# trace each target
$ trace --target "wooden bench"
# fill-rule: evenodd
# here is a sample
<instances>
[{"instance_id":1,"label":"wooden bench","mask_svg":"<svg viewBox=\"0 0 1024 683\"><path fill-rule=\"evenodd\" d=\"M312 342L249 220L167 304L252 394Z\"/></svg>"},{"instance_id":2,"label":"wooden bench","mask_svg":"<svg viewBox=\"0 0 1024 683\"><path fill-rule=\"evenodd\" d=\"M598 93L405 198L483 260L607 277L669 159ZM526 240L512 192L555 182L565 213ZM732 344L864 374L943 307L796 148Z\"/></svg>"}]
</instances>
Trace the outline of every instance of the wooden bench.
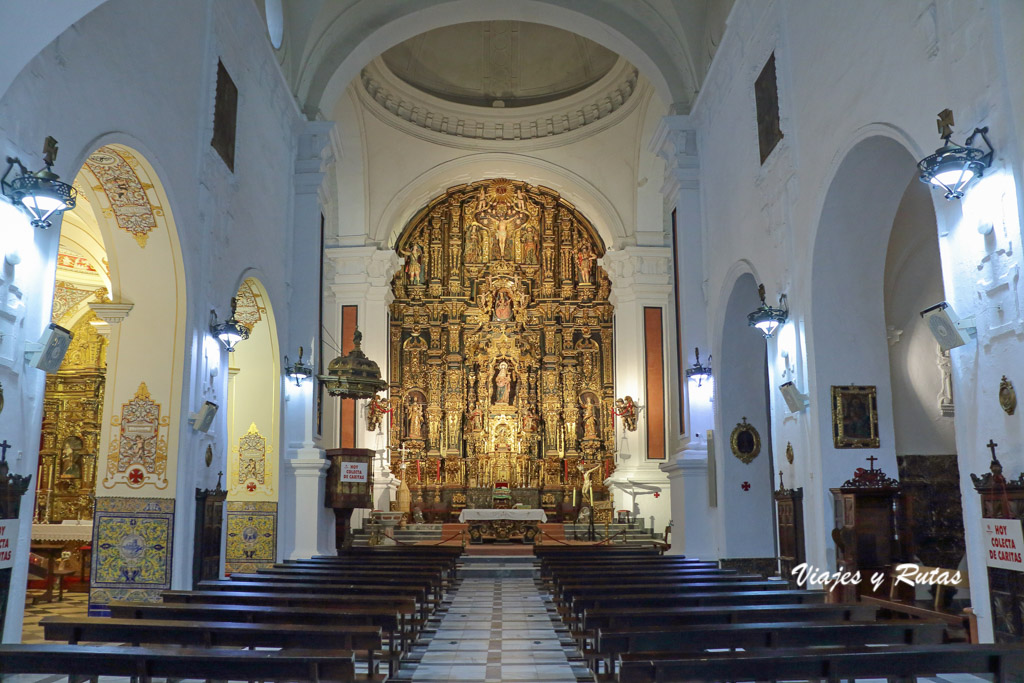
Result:
<instances>
[{"instance_id":1,"label":"wooden bench","mask_svg":"<svg viewBox=\"0 0 1024 683\"><path fill-rule=\"evenodd\" d=\"M231 622L185 621L140 619L123 619L103 617L69 617L47 616L40 621L46 640L61 640L73 646L83 641L101 643L117 642L133 645L173 645L200 647L266 648L331 650L340 649L365 652L369 674L376 674L375 655L383 646L381 628L374 626L312 625L290 624L262 624Z\"/></svg>"},{"instance_id":2,"label":"wooden bench","mask_svg":"<svg viewBox=\"0 0 1024 683\"><path fill-rule=\"evenodd\" d=\"M744 623L769 620L786 621L808 619L806 615L814 613L825 615L830 619L855 619L864 620L874 618L877 612L874 607L854 603L838 604L826 604L820 599L816 602L800 603L805 597L797 596L788 603L782 599L772 603L747 602L742 598L738 599L731 595L715 595L718 600L710 604L695 600L695 604L653 604L638 606L628 603L612 603L612 607L601 604L585 610L577 632L573 632L578 638L593 637L600 628L633 628L651 624ZM815 593L804 591L811 597Z\"/></svg>"},{"instance_id":3,"label":"wooden bench","mask_svg":"<svg viewBox=\"0 0 1024 683\"><path fill-rule=\"evenodd\" d=\"M88 678L103 676L132 677L140 683L151 683L153 678L259 681L354 681L367 679L355 675L354 659L352 651L336 650L249 651L210 649L154 649L138 647L96 647L61 645L0 645L0 674L51 674Z\"/></svg>"},{"instance_id":4,"label":"wooden bench","mask_svg":"<svg viewBox=\"0 0 1024 683\"><path fill-rule=\"evenodd\" d=\"M312 608L277 606L262 606L227 604L174 604L114 601L108 604L112 618L254 623L263 624L290 624L320 626L342 623L346 625L368 625L380 628L383 637L387 639L388 652L391 657L398 656L405 650L402 615L398 611L384 607L360 607Z\"/></svg>"},{"instance_id":5,"label":"wooden bench","mask_svg":"<svg viewBox=\"0 0 1024 683\"><path fill-rule=\"evenodd\" d=\"M705 653L693 658L652 659L643 655L620 655L618 680L622 683L652 683L686 681L690 683L757 680L799 680L820 679L831 683L858 678L914 679L920 676L934 676L940 674L992 674L995 683L1021 683L1024 679L1024 649L1018 644L984 645L962 644L851 648L783 649L753 653Z\"/></svg>"},{"instance_id":6,"label":"wooden bench","mask_svg":"<svg viewBox=\"0 0 1024 683\"><path fill-rule=\"evenodd\" d=\"M653 658L677 657L685 653L696 654L708 649L769 649L826 646L856 647L883 644L938 644L944 642L945 624L941 622L873 621L809 621L784 623L755 623L684 626L675 625L629 629L599 629L594 649L585 653L589 662L605 662L607 673L614 673L614 663L619 654L647 655Z\"/></svg>"}]
</instances>

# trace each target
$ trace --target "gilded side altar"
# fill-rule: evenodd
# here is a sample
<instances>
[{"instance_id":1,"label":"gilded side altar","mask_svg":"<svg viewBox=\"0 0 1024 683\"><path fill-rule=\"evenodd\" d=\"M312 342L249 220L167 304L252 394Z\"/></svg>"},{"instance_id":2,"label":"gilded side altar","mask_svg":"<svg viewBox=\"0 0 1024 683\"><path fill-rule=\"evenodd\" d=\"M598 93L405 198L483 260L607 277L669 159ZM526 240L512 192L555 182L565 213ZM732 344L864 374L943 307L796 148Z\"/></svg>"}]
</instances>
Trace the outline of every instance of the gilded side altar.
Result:
<instances>
[{"instance_id":1,"label":"gilded side altar","mask_svg":"<svg viewBox=\"0 0 1024 683\"><path fill-rule=\"evenodd\" d=\"M504 484L513 489L529 489L517 496L551 511L574 498L573 489L601 501L609 496L602 482L614 469L613 312L608 299L611 283L598 261L605 247L590 222L554 191L502 178L454 187L420 211L404 230L395 247L405 262L391 281L395 299L390 306L390 442L394 474L408 481L415 506L457 514L467 504L467 493Z\"/></svg>"}]
</instances>

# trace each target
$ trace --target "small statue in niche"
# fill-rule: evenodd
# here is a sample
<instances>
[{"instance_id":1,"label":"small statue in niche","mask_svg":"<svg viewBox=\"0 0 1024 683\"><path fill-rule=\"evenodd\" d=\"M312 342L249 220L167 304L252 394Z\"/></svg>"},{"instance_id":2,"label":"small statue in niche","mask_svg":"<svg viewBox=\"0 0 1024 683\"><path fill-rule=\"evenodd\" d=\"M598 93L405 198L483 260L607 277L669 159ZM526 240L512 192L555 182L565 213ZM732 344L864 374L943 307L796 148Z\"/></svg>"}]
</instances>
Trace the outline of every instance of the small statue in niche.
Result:
<instances>
[{"instance_id":1,"label":"small statue in niche","mask_svg":"<svg viewBox=\"0 0 1024 683\"><path fill-rule=\"evenodd\" d=\"M592 275L593 265L596 257L588 241L583 240L578 248L576 256L579 272L579 284L592 284Z\"/></svg>"},{"instance_id":2,"label":"small statue in niche","mask_svg":"<svg viewBox=\"0 0 1024 683\"><path fill-rule=\"evenodd\" d=\"M514 380L507 361L502 361L500 364L494 380L495 390L495 398L494 403L498 405L507 405L511 404L514 385Z\"/></svg>"},{"instance_id":3,"label":"small statue in niche","mask_svg":"<svg viewBox=\"0 0 1024 683\"><path fill-rule=\"evenodd\" d=\"M79 437L75 436L71 436L66 439L62 450L60 466L60 478L65 479L80 479L82 475L81 463L83 443Z\"/></svg>"},{"instance_id":4,"label":"small statue in niche","mask_svg":"<svg viewBox=\"0 0 1024 683\"><path fill-rule=\"evenodd\" d=\"M423 438L424 407L424 403L414 402L409 405L409 437L419 439Z\"/></svg>"},{"instance_id":5,"label":"small statue in niche","mask_svg":"<svg viewBox=\"0 0 1024 683\"><path fill-rule=\"evenodd\" d=\"M418 244L413 244L408 255L408 262L406 266L407 277L410 284L420 285L425 283L425 273L423 267L423 248Z\"/></svg>"},{"instance_id":6,"label":"small statue in niche","mask_svg":"<svg viewBox=\"0 0 1024 683\"><path fill-rule=\"evenodd\" d=\"M538 260L538 251L537 230L531 225L527 225L523 231L523 263L531 265L537 264Z\"/></svg>"},{"instance_id":7,"label":"small statue in niche","mask_svg":"<svg viewBox=\"0 0 1024 683\"><path fill-rule=\"evenodd\" d=\"M596 405L592 397L588 396L586 401L583 404L583 417L584 439L598 439L597 427Z\"/></svg>"},{"instance_id":8,"label":"small statue in niche","mask_svg":"<svg viewBox=\"0 0 1024 683\"><path fill-rule=\"evenodd\" d=\"M536 411L535 407L531 405L528 408L522 419L522 428L524 433L533 433L537 431L540 419Z\"/></svg>"},{"instance_id":9,"label":"small statue in niche","mask_svg":"<svg viewBox=\"0 0 1024 683\"><path fill-rule=\"evenodd\" d=\"M509 293L506 289L500 289L497 293L494 299L494 320L501 322L510 320L512 316L512 299Z\"/></svg>"}]
</instances>

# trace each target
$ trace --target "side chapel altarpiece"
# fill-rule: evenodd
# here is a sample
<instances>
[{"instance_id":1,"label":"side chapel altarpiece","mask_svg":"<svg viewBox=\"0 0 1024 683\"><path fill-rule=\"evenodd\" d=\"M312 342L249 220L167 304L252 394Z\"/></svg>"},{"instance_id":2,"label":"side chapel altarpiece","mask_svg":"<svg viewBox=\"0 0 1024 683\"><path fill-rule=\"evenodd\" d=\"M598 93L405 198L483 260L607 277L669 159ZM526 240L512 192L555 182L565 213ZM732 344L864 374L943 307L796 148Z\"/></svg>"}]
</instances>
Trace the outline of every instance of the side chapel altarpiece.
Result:
<instances>
[{"instance_id":1,"label":"side chapel altarpiece","mask_svg":"<svg viewBox=\"0 0 1024 683\"><path fill-rule=\"evenodd\" d=\"M394 473L408 482L414 498L455 513L467 504L489 507L484 491L507 483L515 501L552 509L570 500L572 490L592 491L596 501L609 497L602 482L614 469L613 312L608 299L612 283L596 260L604 254L604 245L589 221L553 190L501 178L454 187L416 214L399 239L396 248L405 261L391 282L395 299L390 308L390 442Z\"/></svg>"}]
</instances>

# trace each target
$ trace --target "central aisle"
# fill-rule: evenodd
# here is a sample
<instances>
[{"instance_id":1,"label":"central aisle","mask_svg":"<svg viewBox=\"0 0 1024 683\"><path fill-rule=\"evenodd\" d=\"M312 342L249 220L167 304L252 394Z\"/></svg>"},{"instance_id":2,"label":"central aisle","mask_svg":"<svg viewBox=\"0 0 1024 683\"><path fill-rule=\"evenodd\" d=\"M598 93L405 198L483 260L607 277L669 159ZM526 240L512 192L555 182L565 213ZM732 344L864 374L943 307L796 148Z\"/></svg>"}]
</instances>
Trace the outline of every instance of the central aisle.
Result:
<instances>
[{"instance_id":1,"label":"central aisle","mask_svg":"<svg viewBox=\"0 0 1024 683\"><path fill-rule=\"evenodd\" d=\"M563 646L548 610L550 603L530 578L465 578L453 594L453 598L417 663L404 663L397 678L415 682L472 681L490 682L539 681L546 683L576 683L581 680L592 680L582 661L576 663L575 672L565 652L575 652L571 646Z\"/></svg>"}]
</instances>

